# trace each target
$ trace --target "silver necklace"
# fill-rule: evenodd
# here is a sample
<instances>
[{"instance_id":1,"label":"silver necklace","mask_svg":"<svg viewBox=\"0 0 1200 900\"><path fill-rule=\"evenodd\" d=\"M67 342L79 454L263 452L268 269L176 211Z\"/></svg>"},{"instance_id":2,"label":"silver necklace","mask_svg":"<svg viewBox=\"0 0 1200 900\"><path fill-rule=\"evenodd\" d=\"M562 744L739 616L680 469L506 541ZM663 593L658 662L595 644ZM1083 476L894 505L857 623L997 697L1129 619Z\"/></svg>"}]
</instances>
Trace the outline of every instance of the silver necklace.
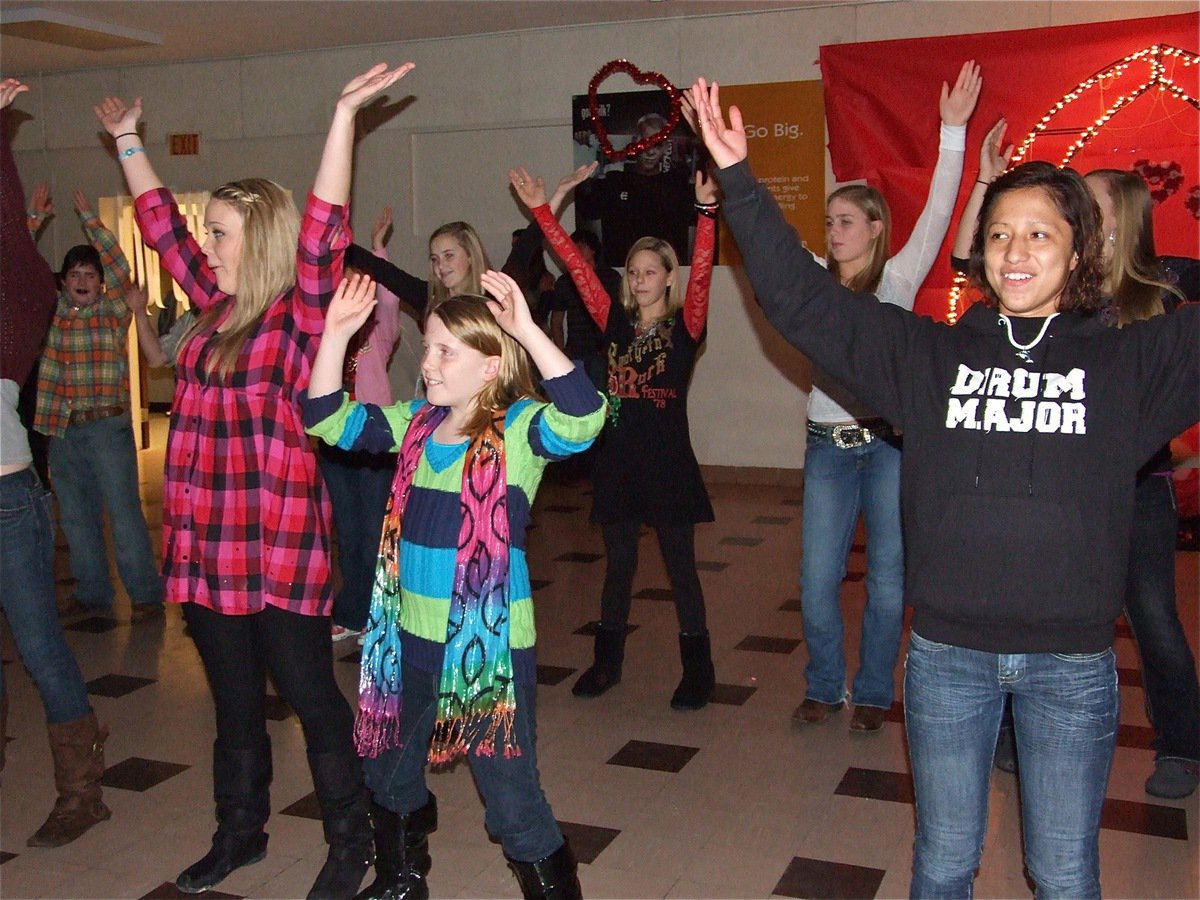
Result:
<instances>
[{"instance_id":1,"label":"silver necklace","mask_svg":"<svg viewBox=\"0 0 1200 900\"><path fill-rule=\"evenodd\" d=\"M1049 324L1060 314L1056 312L1047 317L1039 331L1032 341L1026 344L1020 344L1014 339L1009 318L1003 314L999 314L999 323L1004 326L1008 342L1014 348L1016 357L1026 362L1033 363L1032 357L1028 352L1039 344L1047 332Z\"/></svg>"}]
</instances>

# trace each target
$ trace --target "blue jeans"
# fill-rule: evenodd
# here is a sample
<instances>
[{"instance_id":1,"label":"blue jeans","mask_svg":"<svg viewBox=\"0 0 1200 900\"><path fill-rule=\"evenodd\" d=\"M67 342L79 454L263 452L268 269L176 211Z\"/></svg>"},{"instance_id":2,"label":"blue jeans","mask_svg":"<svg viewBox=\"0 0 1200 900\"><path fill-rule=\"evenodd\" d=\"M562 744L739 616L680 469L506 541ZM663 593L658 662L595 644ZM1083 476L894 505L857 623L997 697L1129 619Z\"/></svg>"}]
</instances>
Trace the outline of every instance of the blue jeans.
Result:
<instances>
[{"instance_id":1,"label":"blue jeans","mask_svg":"<svg viewBox=\"0 0 1200 900\"><path fill-rule=\"evenodd\" d=\"M1099 897L1099 826L1119 720L1119 697L1113 649L1091 654L996 654L929 641L912 632L905 674L905 717L916 800L916 828L911 897L972 897L974 874L980 862L987 825L989 785L1004 697L1011 695L1020 769L1020 791L1026 867L1040 897Z\"/></svg>"},{"instance_id":2,"label":"blue jeans","mask_svg":"<svg viewBox=\"0 0 1200 900\"><path fill-rule=\"evenodd\" d=\"M506 758L499 752L492 756L475 755L473 745L466 756L485 806L485 825L489 833L500 840L506 857L519 861L538 861L554 853L565 841L540 785L536 759L536 685L516 685L515 735L522 755ZM440 673L428 673L403 663L403 701L399 747L385 751L377 757L364 759L365 781L379 804L404 816L425 805L429 796L425 776L425 764L435 721Z\"/></svg>"},{"instance_id":3,"label":"blue jeans","mask_svg":"<svg viewBox=\"0 0 1200 900\"><path fill-rule=\"evenodd\" d=\"M60 523L69 543L71 569L77 581L75 594L81 605L88 607L110 607L114 599L104 535L104 512L107 508L120 576L133 605L162 604L164 596L163 582L155 561L139 494L137 459L130 413L69 426L65 436L50 438L49 455L54 491L59 503Z\"/></svg>"},{"instance_id":4,"label":"blue jeans","mask_svg":"<svg viewBox=\"0 0 1200 900\"><path fill-rule=\"evenodd\" d=\"M7 619L20 655L40 694L48 722L53 725L74 720L87 714L91 709L81 672L65 640L57 615L53 569L54 541L50 495L31 468L0 477L0 605ZM0 695L4 689L3 667L0 665Z\"/></svg>"},{"instance_id":5,"label":"blue jeans","mask_svg":"<svg viewBox=\"0 0 1200 900\"><path fill-rule=\"evenodd\" d=\"M867 534L867 603L862 621L859 663L852 694L855 705L889 708L894 698L894 674L903 626L904 602L904 568L900 505L900 450L892 443L877 439L856 448L840 449L827 438L808 436L804 475L801 589L803 631L810 658L805 670L807 698L833 704L846 698L846 663L840 589L859 512L863 513Z\"/></svg>"},{"instance_id":6,"label":"blue jeans","mask_svg":"<svg viewBox=\"0 0 1200 900\"><path fill-rule=\"evenodd\" d=\"M1176 598L1175 543L1178 523L1170 478L1151 474L1137 484L1129 569L1126 587L1125 613L1138 645L1150 718L1155 730L1156 758L1178 758L1200 761L1200 693L1193 654L1177 612Z\"/></svg>"},{"instance_id":7,"label":"blue jeans","mask_svg":"<svg viewBox=\"0 0 1200 900\"><path fill-rule=\"evenodd\" d=\"M373 454L346 451L321 443L317 459L330 496L336 537L337 558L342 581L341 589L335 598L332 617L334 623L353 630L362 630L366 625L379 550L383 522L397 461L396 454Z\"/></svg>"}]
</instances>

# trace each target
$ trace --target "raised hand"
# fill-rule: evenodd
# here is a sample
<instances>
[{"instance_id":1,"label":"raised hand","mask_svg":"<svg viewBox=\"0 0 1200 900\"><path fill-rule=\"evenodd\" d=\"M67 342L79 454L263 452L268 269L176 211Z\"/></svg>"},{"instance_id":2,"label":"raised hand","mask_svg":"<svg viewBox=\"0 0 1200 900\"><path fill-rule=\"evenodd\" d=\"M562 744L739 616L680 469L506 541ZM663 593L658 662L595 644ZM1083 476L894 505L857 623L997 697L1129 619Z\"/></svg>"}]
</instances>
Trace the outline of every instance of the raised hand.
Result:
<instances>
[{"instance_id":1,"label":"raised hand","mask_svg":"<svg viewBox=\"0 0 1200 900\"><path fill-rule=\"evenodd\" d=\"M367 321L376 303L375 282L367 275L356 273L342 280L336 289L326 313L324 337L334 340L348 341L353 334Z\"/></svg>"},{"instance_id":2,"label":"raised hand","mask_svg":"<svg viewBox=\"0 0 1200 900\"><path fill-rule=\"evenodd\" d=\"M372 230L372 248L377 251L382 251L385 247L388 235L392 228L393 222L393 213L391 205L384 207L381 213L374 223Z\"/></svg>"},{"instance_id":3,"label":"raised hand","mask_svg":"<svg viewBox=\"0 0 1200 900\"><path fill-rule=\"evenodd\" d=\"M73 203L75 211L82 215L87 215L91 213L91 209L89 201L86 195L81 190L76 189L73 196Z\"/></svg>"},{"instance_id":4,"label":"raised hand","mask_svg":"<svg viewBox=\"0 0 1200 900\"><path fill-rule=\"evenodd\" d=\"M481 283L484 290L491 295L487 301L489 309L502 329L520 343L523 336L529 333L528 329L532 328L540 332L533 320L525 297L514 279L505 273L490 269L481 276Z\"/></svg>"},{"instance_id":5,"label":"raised hand","mask_svg":"<svg viewBox=\"0 0 1200 900\"><path fill-rule=\"evenodd\" d=\"M349 81L342 90L336 106L353 114L365 103L404 76L415 67L415 63L409 62L390 70L386 63L380 63Z\"/></svg>"},{"instance_id":6,"label":"raised hand","mask_svg":"<svg viewBox=\"0 0 1200 900\"><path fill-rule=\"evenodd\" d=\"M126 106L124 101L116 97L106 97L94 110L101 124L109 134L115 137L120 134L137 131L137 125L143 113L142 98L138 97L134 101L132 106Z\"/></svg>"},{"instance_id":7,"label":"raised hand","mask_svg":"<svg viewBox=\"0 0 1200 900\"><path fill-rule=\"evenodd\" d=\"M8 107L14 100L18 94L28 91L29 87L25 84L14 78L7 78L0 82L0 109Z\"/></svg>"},{"instance_id":8,"label":"raised hand","mask_svg":"<svg viewBox=\"0 0 1200 900\"><path fill-rule=\"evenodd\" d=\"M40 222L53 217L55 213L48 183L40 182L34 188L29 199L28 214L29 218L34 219Z\"/></svg>"},{"instance_id":9,"label":"raised hand","mask_svg":"<svg viewBox=\"0 0 1200 900\"><path fill-rule=\"evenodd\" d=\"M682 116L694 134L699 135L699 126L696 107L691 95L691 91L686 89L680 93L681 105L680 109Z\"/></svg>"},{"instance_id":10,"label":"raised hand","mask_svg":"<svg viewBox=\"0 0 1200 900\"><path fill-rule=\"evenodd\" d=\"M711 178L703 169L697 169L695 176L695 199L698 204L713 204L718 202L718 188L715 179Z\"/></svg>"},{"instance_id":11,"label":"raised hand","mask_svg":"<svg viewBox=\"0 0 1200 900\"><path fill-rule=\"evenodd\" d=\"M1006 118L1001 117L989 131L983 141L980 152L979 179L985 181L990 182L1003 173L1007 168L1014 151L1014 145L1010 143L1007 147L1002 150L1003 140L1007 126Z\"/></svg>"},{"instance_id":12,"label":"raised hand","mask_svg":"<svg viewBox=\"0 0 1200 900\"><path fill-rule=\"evenodd\" d=\"M599 163L594 161L579 167L561 179L549 201L552 212L557 216L563 203L570 192L589 177L595 171Z\"/></svg>"},{"instance_id":13,"label":"raised hand","mask_svg":"<svg viewBox=\"0 0 1200 900\"><path fill-rule=\"evenodd\" d=\"M972 59L964 63L953 88L943 81L939 106L941 120L948 125L963 125L967 123L977 103L983 82L980 66Z\"/></svg>"},{"instance_id":14,"label":"raised hand","mask_svg":"<svg viewBox=\"0 0 1200 900\"><path fill-rule=\"evenodd\" d=\"M735 105L729 108L729 125L727 126L720 108L718 83L712 82L711 89L705 79L700 77L690 90L700 129L699 133L712 158L719 168L727 168L747 158L748 149L741 112Z\"/></svg>"},{"instance_id":15,"label":"raised hand","mask_svg":"<svg viewBox=\"0 0 1200 900\"><path fill-rule=\"evenodd\" d=\"M519 198L527 208L532 209L546 203L545 184L541 177L533 177L523 165L509 171L509 177L510 183Z\"/></svg>"},{"instance_id":16,"label":"raised hand","mask_svg":"<svg viewBox=\"0 0 1200 900\"><path fill-rule=\"evenodd\" d=\"M143 315L147 313L148 297L146 290L144 288L135 285L127 290L123 297L126 306L136 315Z\"/></svg>"}]
</instances>

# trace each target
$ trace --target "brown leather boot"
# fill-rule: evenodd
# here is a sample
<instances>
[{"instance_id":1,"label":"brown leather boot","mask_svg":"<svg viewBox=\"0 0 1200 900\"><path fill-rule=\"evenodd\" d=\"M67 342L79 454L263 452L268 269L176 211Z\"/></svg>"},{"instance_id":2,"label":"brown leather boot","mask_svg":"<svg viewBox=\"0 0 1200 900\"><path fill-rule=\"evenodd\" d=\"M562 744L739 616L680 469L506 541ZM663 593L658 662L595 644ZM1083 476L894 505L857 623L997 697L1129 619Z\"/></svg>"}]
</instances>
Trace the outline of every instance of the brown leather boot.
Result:
<instances>
[{"instance_id":1,"label":"brown leather boot","mask_svg":"<svg viewBox=\"0 0 1200 900\"><path fill-rule=\"evenodd\" d=\"M27 842L29 847L59 847L74 841L94 825L111 817L110 809L102 802L100 780L105 770L103 745L108 735L108 729L99 725L93 711L82 717L65 723L48 725L49 741L54 762L56 786L59 796L47 820Z\"/></svg>"}]
</instances>

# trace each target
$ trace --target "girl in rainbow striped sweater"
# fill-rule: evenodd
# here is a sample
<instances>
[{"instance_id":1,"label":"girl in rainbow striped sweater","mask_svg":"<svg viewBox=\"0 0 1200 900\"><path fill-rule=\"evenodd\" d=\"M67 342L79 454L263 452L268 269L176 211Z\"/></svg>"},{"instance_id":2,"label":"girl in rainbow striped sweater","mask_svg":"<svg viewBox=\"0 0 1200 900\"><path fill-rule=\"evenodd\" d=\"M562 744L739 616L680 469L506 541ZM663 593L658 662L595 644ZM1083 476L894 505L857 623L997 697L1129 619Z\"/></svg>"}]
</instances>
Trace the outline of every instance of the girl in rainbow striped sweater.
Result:
<instances>
[{"instance_id":1,"label":"girl in rainbow striped sweater","mask_svg":"<svg viewBox=\"0 0 1200 900\"><path fill-rule=\"evenodd\" d=\"M490 271L481 280L491 298L469 295L450 298L429 312L422 367L428 398L384 407L350 401L341 391L341 367L348 339L366 319L374 303L374 283L360 275L341 283L330 306L304 409L308 432L343 449L400 452L385 520L362 661L356 737L374 804L377 879L362 896L428 897L428 835L436 826L436 803L425 782L425 761L440 765L466 756L485 802L487 829L498 837L526 897L579 897L575 862L539 785L534 744L536 681L534 614L524 542L531 506L546 463L587 449L603 425L604 403L589 381L534 323L524 297L510 276ZM548 403L538 400L530 361L542 374Z\"/></svg>"}]
</instances>

